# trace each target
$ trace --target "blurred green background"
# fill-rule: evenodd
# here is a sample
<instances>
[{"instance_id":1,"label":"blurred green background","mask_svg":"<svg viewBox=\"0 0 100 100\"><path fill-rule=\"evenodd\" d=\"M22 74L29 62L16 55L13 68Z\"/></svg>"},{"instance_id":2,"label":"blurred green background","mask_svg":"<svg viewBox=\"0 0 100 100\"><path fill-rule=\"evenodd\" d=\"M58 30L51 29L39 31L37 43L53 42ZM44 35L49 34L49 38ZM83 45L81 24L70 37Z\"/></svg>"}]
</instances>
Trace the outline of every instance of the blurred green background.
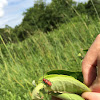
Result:
<instances>
[{"instance_id":1,"label":"blurred green background","mask_svg":"<svg viewBox=\"0 0 100 100\"><path fill-rule=\"evenodd\" d=\"M34 6L30 8L25 12L23 12L23 16L24 16L23 20L21 24L16 26L13 28L7 25L6 24L5 28L0 28L0 81L0 100L31 100L31 93L34 88L33 84L32 86L32 81L35 80L41 76L42 76L48 71L56 69L72 71L76 72L79 71L81 72L81 64L86 52L85 50L89 48L98 34L100 33L100 1L98 0L89 0L88 2L84 3L76 3L75 1L71 0L52 0L52 2L48 4L41 0L37 0L36 2L35 0ZM49 100L51 99L47 96L49 95L45 96L45 100Z\"/></svg>"}]
</instances>

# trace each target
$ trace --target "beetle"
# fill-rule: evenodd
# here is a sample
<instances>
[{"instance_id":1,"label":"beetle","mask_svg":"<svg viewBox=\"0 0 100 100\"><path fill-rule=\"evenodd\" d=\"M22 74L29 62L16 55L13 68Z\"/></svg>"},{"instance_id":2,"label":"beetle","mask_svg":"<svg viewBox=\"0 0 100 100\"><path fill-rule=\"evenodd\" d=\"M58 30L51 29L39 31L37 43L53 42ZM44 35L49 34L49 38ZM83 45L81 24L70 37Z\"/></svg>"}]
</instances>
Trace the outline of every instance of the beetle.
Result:
<instances>
[{"instance_id":1,"label":"beetle","mask_svg":"<svg viewBox=\"0 0 100 100\"><path fill-rule=\"evenodd\" d=\"M48 80L43 78L43 82L49 86L52 86L52 83Z\"/></svg>"}]
</instances>

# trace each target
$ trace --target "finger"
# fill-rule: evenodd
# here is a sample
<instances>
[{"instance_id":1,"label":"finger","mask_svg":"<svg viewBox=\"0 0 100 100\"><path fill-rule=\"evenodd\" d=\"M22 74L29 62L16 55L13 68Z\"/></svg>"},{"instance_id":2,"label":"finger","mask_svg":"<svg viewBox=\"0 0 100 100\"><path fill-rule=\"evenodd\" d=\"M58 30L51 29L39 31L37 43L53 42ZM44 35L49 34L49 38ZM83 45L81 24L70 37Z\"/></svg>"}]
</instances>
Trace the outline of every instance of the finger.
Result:
<instances>
[{"instance_id":1,"label":"finger","mask_svg":"<svg viewBox=\"0 0 100 100\"><path fill-rule=\"evenodd\" d=\"M100 100L100 93L92 92L86 92L82 94L82 97L87 100Z\"/></svg>"},{"instance_id":2,"label":"finger","mask_svg":"<svg viewBox=\"0 0 100 100\"><path fill-rule=\"evenodd\" d=\"M88 86L90 86L92 82L93 82L96 77L96 69L97 59L97 55L100 49L100 33L96 38L95 40L89 49L82 63L82 70L84 79L84 83Z\"/></svg>"},{"instance_id":3,"label":"finger","mask_svg":"<svg viewBox=\"0 0 100 100\"><path fill-rule=\"evenodd\" d=\"M100 52L98 53L97 62L97 75L96 79L91 86L92 87L90 87L93 92L99 92L100 94Z\"/></svg>"},{"instance_id":4,"label":"finger","mask_svg":"<svg viewBox=\"0 0 100 100\"><path fill-rule=\"evenodd\" d=\"M97 62L97 70L98 68L97 72L97 76L99 80L100 78L100 52L98 53Z\"/></svg>"}]
</instances>

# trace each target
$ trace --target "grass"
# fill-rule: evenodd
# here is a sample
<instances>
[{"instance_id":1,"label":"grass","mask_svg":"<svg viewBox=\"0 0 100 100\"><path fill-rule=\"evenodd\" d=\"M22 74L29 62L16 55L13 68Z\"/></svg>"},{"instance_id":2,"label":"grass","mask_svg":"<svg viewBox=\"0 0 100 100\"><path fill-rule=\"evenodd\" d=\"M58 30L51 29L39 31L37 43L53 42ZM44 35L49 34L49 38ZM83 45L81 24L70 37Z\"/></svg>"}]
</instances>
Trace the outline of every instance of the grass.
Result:
<instances>
[{"instance_id":1,"label":"grass","mask_svg":"<svg viewBox=\"0 0 100 100\"><path fill-rule=\"evenodd\" d=\"M45 72L55 69L64 69L72 71L81 71L81 60L78 56L79 52L84 57L86 52L82 51L85 49L88 49L94 40L96 36L100 33L100 23L92 20L89 22L85 17L84 20L85 18L84 24L78 17L71 19L70 23L64 24L59 27L59 29L55 30L54 31L47 34L41 32L37 32L35 35L28 38L24 41L17 44L10 44L6 45L3 41L1 36L1 39L3 43L4 44L0 46L0 80L1 78L0 85L0 100L31 100L31 93L34 87L32 84L32 80L34 80L44 75ZM49 100L48 95L47 97L46 95L45 100Z\"/></svg>"}]
</instances>

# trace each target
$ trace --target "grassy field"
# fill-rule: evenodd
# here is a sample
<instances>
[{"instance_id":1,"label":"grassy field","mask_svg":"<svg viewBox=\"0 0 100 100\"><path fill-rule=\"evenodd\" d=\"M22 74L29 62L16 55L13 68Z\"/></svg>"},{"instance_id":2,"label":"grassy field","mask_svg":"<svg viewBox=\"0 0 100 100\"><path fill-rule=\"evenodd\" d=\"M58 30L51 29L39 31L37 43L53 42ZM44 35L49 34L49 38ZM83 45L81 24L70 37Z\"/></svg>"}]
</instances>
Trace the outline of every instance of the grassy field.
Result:
<instances>
[{"instance_id":1,"label":"grassy field","mask_svg":"<svg viewBox=\"0 0 100 100\"><path fill-rule=\"evenodd\" d=\"M65 69L71 71L81 71L81 65L82 59L78 56L80 52L83 58L84 57L86 52L82 50L87 49L88 49L94 40L96 36L100 33L100 23L96 21L91 21L93 20L88 21L85 17L82 21L80 18L77 17L72 19L69 23L66 23L60 26L59 29L55 30L54 31L47 34L43 33L39 31L33 36L31 36L24 41L16 44L10 44L6 45L2 39L2 37L0 38L4 44L0 46L0 92L0 100L31 100L31 93L34 88L32 84L32 80L34 80L42 76L48 71L55 69ZM49 100L48 96L47 98L46 96L45 100Z\"/></svg>"}]
</instances>

